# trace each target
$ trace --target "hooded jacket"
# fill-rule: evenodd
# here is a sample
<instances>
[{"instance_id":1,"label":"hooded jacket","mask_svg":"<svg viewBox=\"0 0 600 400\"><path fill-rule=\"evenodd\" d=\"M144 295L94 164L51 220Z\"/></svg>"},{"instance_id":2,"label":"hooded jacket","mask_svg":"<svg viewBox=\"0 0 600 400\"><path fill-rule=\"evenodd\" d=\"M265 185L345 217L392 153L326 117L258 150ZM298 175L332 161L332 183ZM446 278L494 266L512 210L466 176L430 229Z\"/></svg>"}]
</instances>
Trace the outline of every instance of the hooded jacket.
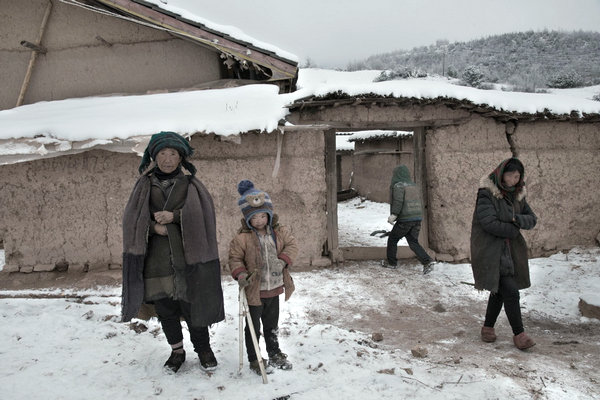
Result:
<instances>
[{"instance_id":1,"label":"hooded jacket","mask_svg":"<svg viewBox=\"0 0 600 400\"><path fill-rule=\"evenodd\" d=\"M397 221L405 222L412 221L418 221L422 220L422 205L420 191L411 178L408 168L404 165L399 165L394 169L390 187L390 213L397 216Z\"/></svg>"},{"instance_id":2,"label":"hooded jacket","mask_svg":"<svg viewBox=\"0 0 600 400\"><path fill-rule=\"evenodd\" d=\"M475 209L473 214L471 236L471 262L476 288L480 290L488 290L497 294L500 277L501 257L505 254L510 254L514 269L514 277L519 290L531 286L528 263L528 248L520 229L532 229L537 224L537 218L526 201L526 190L521 180L517 186L517 190L512 194L503 193L489 175L485 175L480 181Z\"/></svg>"},{"instance_id":3,"label":"hooded jacket","mask_svg":"<svg viewBox=\"0 0 600 400\"><path fill-rule=\"evenodd\" d=\"M250 285L245 288L248 304L252 306L257 306L261 305L261 278L265 264L261 251L261 247L257 233L248 226L243 218L242 221L242 226L235 238L231 241L229 251L229 267L232 277L237 280L237 278L242 272L251 273L255 276ZM289 228L278 225L278 216L273 214L272 229L277 252L277 257L281 262L283 278L283 287L276 288L270 292L271 295L278 295L285 291L285 300L288 300L295 288L289 270L298 253L296 242Z\"/></svg>"}]
</instances>

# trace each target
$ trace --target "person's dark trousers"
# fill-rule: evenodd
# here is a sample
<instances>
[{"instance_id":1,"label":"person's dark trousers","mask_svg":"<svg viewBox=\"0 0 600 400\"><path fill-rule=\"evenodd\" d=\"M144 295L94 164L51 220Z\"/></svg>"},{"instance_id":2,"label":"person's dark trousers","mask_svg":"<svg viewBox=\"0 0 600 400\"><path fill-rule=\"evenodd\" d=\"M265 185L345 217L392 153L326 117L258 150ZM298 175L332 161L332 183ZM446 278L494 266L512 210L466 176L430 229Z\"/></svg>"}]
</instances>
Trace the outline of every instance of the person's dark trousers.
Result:
<instances>
[{"instance_id":1,"label":"person's dark trousers","mask_svg":"<svg viewBox=\"0 0 600 400\"><path fill-rule=\"evenodd\" d=\"M514 335L518 335L524 331L520 307L520 294L515 279L510 276L500 277L498 293L490 293L488 301L485 319L484 326L489 327L494 327L503 305Z\"/></svg>"},{"instance_id":2,"label":"person's dark trousers","mask_svg":"<svg viewBox=\"0 0 600 400\"><path fill-rule=\"evenodd\" d=\"M279 314L279 295L271 298L261 298L261 306L249 306L249 310L256 335L258 341L260 337L261 320L265 338L265 342L268 355L272 356L280 352L277 334ZM245 331L245 343L249 362L253 362L258 358L254 348L247 320L246 322Z\"/></svg>"},{"instance_id":3,"label":"person's dark trousers","mask_svg":"<svg viewBox=\"0 0 600 400\"><path fill-rule=\"evenodd\" d=\"M210 339L208 327L193 327L191 324L190 311L192 306L186 302L174 300L171 298L160 299L154 302L154 306L163 330L169 344L177 344L183 340L182 328L180 318L183 317L187 324L193 346L196 353L210 349Z\"/></svg>"},{"instance_id":4,"label":"person's dark trousers","mask_svg":"<svg viewBox=\"0 0 600 400\"><path fill-rule=\"evenodd\" d=\"M405 222L397 221L394 225L388 237L387 246L387 260L389 265L396 266L397 264L397 243L404 237L406 237L409 247L415 254L418 260L424 265L431 263L432 259L418 242L418 239L421 226L421 221L411 221Z\"/></svg>"}]
</instances>

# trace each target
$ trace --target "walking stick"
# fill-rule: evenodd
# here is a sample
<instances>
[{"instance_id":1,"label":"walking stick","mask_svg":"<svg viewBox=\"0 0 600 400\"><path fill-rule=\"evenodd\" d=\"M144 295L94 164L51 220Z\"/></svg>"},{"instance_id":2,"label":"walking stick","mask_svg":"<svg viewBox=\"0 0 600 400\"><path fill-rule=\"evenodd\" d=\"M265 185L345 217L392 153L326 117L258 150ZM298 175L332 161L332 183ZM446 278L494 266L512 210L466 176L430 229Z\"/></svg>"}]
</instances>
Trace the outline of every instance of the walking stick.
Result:
<instances>
[{"instance_id":1,"label":"walking stick","mask_svg":"<svg viewBox=\"0 0 600 400\"><path fill-rule=\"evenodd\" d=\"M240 374L242 370L243 366L243 350L244 346L243 337L243 327L244 329L243 319L245 315L245 311L242 302L242 297L241 292L245 290L241 288L238 296L239 302L239 359L239 365L238 374Z\"/></svg>"},{"instance_id":2,"label":"walking stick","mask_svg":"<svg viewBox=\"0 0 600 400\"><path fill-rule=\"evenodd\" d=\"M258 341L255 333L254 326L249 310L246 294L244 288L240 288L239 292L240 312L240 370L241 372L243 352L242 337L241 331L242 333L243 316L245 316L248 325L258 362L262 377L263 384L267 384L268 382L264 365Z\"/></svg>"}]
</instances>

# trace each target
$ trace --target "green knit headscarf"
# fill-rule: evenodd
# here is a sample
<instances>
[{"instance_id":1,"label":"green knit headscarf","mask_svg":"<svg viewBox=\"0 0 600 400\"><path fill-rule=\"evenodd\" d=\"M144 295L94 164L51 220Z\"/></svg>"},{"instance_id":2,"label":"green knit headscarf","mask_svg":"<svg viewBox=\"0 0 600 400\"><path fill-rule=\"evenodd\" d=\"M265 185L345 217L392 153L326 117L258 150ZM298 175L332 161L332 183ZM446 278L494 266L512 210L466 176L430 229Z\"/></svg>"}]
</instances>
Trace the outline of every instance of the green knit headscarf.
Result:
<instances>
[{"instance_id":1,"label":"green knit headscarf","mask_svg":"<svg viewBox=\"0 0 600 400\"><path fill-rule=\"evenodd\" d=\"M166 148L172 148L178 151L182 158L182 166L189 171L192 175L196 174L196 167L186 159L193 154L193 149L185 138L175 132L163 131L152 136L144 152L140 165L138 169L141 175L148 167L153 159L155 161L156 156L161 149Z\"/></svg>"},{"instance_id":2,"label":"green knit headscarf","mask_svg":"<svg viewBox=\"0 0 600 400\"><path fill-rule=\"evenodd\" d=\"M504 195L508 193L519 193L524 186L524 167L520 160L516 158L512 157L501 162L495 170L489 175L489 179L497 186ZM505 187L502 181L502 177L505 172L515 171L515 170L519 171L520 175L519 182L515 186L511 187Z\"/></svg>"}]
</instances>

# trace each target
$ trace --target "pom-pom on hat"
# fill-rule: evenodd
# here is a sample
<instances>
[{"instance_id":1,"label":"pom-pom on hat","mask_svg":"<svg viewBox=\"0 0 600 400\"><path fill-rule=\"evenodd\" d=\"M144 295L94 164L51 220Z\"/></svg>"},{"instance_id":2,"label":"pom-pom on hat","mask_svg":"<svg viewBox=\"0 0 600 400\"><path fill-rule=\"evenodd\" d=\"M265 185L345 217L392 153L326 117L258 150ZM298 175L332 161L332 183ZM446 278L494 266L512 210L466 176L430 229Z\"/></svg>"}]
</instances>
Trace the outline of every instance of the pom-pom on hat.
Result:
<instances>
[{"instance_id":1,"label":"pom-pom on hat","mask_svg":"<svg viewBox=\"0 0 600 400\"><path fill-rule=\"evenodd\" d=\"M152 135L152 136L144 152L139 168L140 175L144 172L155 158L159 151L165 148L172 148L178 151L182 158L181 164L194 176L196 172L196 168L186 159L193 154L193 149L187 140L182 136L174 132L163 131Z\"/></svg>"},{"instance_id":2,"label":"pom-pom on hat","mask_svg":"<svg viewBox=\"0 0 600 400\"><path fill-rule=\"evenodd\" d=\"M250 220L254 214L263 212L268 214L269 218L269 226L272 222L273 212L273 206L270 197L267 193L256 188L251 180L243 180L238 183L237 189L241 196L238 201L238 205L241 210L247 225L251 228Z\"/></svg>"}]
</instances>

